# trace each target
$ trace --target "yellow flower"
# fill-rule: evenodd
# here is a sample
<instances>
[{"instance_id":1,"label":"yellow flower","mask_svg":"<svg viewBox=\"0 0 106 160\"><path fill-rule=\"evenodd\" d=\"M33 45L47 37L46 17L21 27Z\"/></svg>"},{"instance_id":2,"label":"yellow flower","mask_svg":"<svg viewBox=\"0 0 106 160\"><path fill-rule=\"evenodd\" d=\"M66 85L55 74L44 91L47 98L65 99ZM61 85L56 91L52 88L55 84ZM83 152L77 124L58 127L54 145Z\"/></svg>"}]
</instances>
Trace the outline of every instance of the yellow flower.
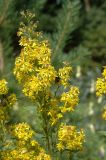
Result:
<instances>
[{"instance_id":1,"label":"yellow flower","mask_svg":"<svg viewBox=\"0 0 106 160\"><path fill-rule=\"evenodd\" d=\"M5 79L1 79L3 80L0 80L0 95L7 94L8 92L7 83Z\"/></svg>"},{"instance_id":2,"label":"yellow flower","mask_svg":"<svg viewBox=\"0 0 106 160\"><path fill-rule=\"evenodd\" d=\"M50 155L46 154L43 149L39 152L41 153L37 156L36 160L51 160L51 159Z\"/></svg>"},{"instance_id":3,"label":"yellow flower","mask_svg":"<svg viewBox=\"0 0 106 160\"><path fill-rule=\"evenodd\" d=\"M60 141L57 145L57 148L59 151L64 150L64 144L61 142Z\"/></svg>"},{"instance_id":4,"label":"yellow flower","mask_svg":"<svg viewBox=\"0 0 106 160\"><path fill-rule=\"evenodd\" d=\"M102 115L103 119L106 120L106 109L105 109Z\"/></svg>"},{"instance_id":5,"label":"yellow flower","mask_svg":"<svg viewBox=\"0 0 106 160\"><path fill-rule=\"evenodd\" d=\"M7 106L13 106L16 102L17 98L16 100L16 95L14 93L12 94L11 95L7 97Z\"/></svg>"},{"instance_id":6,"label":"yellow flower","mask_svg":"<svg viewBox=\"0 0 106 160\"><path fill-rule=\"evenodd\" d=\"M29 125L26 123L21 123L14 125L13 129L14 127L13 134L13 135L19 139L21 139L25 141L26 141L32 138L32 137L34 133L31 129Z\"/></svg>"},{"instance_id":7,"label":"yellow flower","mask_svg":"<svg viewBox=\"0 0 106 160\"><path fill-rule=\"evenodd\" d=\"M96 84L96 95L99 96L103 96L101 95L106 94L106 68L105 66L102 74L103 77L97 79Z\"/></svg>"},{"instance_id":8,"label":"yellow flower","mask_svg":"<svg viewBox=\"0 0 106 160\"><path fill-rule=\"evenodd\" d=\"M7 113L7 108L2 106L2 108L0 105L0 121L3 120L1 121L6 121L10 118L9 117Z\"/></svg>"},{"instance_id":9,"label":"yellow flower","mask_svg":"<svg viewBox=\"0 0 106 160\"><path fill-rule=\"evenodd\" d=\"M60 68L58 72L61 83L63 86L67 87L68 83L69 85L70 74L72 71L72 67L68 66L64 66L66 67Z\"/></svg>"},{"instance_id":10,"label":"yellow flower","mask_svg":"<svg viewBox=\"0 0 106 160\"><path fill-rule=\"evenodd\" d=\"M30 25L28 22L28 25L23 24L22 23L18 33L18 34L20 37L20 45L23 46L23 47L20 54L16 59L14 71L14 73L16 77L19 82L23 87L23 93L27 96L32 99L36 99L37 96L39 96L39 92L45 92L43 91L51 87L52 84L54 83L55 79L57 73L54 68L51 64L51 49L50 49L48 41L42 39L42 34L39 32L35 31L36 27L32 21ZM30 15L29 13L28 17L24 16L29 19L34 16L29 17L31 16ZM29 38L26 33L27 33L31 36Z\"/></svg>"},{"instance_id":11,"label":"yellow flower","mask_svg":"<svg viewBox=\"0 0 106 160\"><path fill-rule=\"evenodd\" d=\"M105 66L102 74L105 79L106 79L106 66Z\"/></svg>"},{"instance_id":12,"label":"yellow flower","mask_svg":"<svg viewBox=\"0 0 106 160\"><path fill-rule=\"evenodd\" d=\"M73 111L75 106L78 105L79 99L78 95L79 97L79 89L78 88L73 86L73 88L72 86L68 92L64 92L61 96L61 103L62 101L64 105L63 106L62 108L61 106L61 112L63 112L63 113L67 111Z\"/></svg>"},{"instance_id":13,"label":"yellow flower","mask_svg":"<svg viewBox=\"0 0 106 160\"><path fill-rule=\"evenodd\" d=\"M60 113L59 112L58 108L54 107L51 107L53 108L49 110L48 115L50 117L50 121L51 125L52 126L56 124L57 124L57 123L59 120L60 119L64 116Z\"/></svg>"},{"instance_id":14,"label":"yellow flower","mask_svg":"<svg viewBox=\"0 0 106 160\"><path fill-rule=\"evenodd\" d=\"M63 150L67 149L72 151L74 150L78 150L82 149L82 147L84 140L84 133L82 129L79 131L77 131L76 126L68 126L62 125L59 130L58 133L58 142L57 146L58 150Z\"/></svg>"},{"instance_id":15,"label":"yellow flower","mask_svg":"<svg viewBox=\"0 0 106 160\"><path fill-rule=\"evenodd\" d=\"M103 96L101 95L106 94L106 80L102 78L98 78L96 84L96 95L99 96Z\"/></svg>"},{"instance_id":16,"label":"yellow flower","mask_svg":"<svg viewBox=\"0 0 106 160\"><path fill-rule=\"evenodd\" d=\"M51 100L49 102L48 106L50 106L50 109L48 109L47 114L50 120L49 123L50 121L51 126L56 125L58 123L59 119L63 118L63 114L62 114L58 103L60 102L55 98L51 98Z\"/></svg>"},{"instance_id":17,"label":"yellow flower","mask_svg":"<svg viewBox=\"0 0 106 160\"><path fill-rule=\"evenodd\" d=\"M39 80L40 82L41 80L41 84L40 84L43 88L46 87L50 87L51 85L54 81L56 76L56 72L54 68L55 67L48 65L50 66L48 66L45 68L40 68L37 76Z\"/></svg>"},{"instance_id":18,"label":"yellow flower","mask_svg":"<svg viewBox=\"0 0 106 160\"><path fill-rule=\"evenodd\" d=\"M36 99L37 96L40 91L42 91L42 90L39 79L35 76L33 75L31 76L30 76L24 84L23 87L23 93L27 96L32 99Z\"/></svg>"},{"instance_id":19,"label":"yellow flower","mask_svg":"<svg viewBox=\"0 0 106 160\"><path fill-rule=\"evenodd\" d=\"M31 146L39 146L38 142L34 140L31 141Z\"/></svg>"}]
</instances>

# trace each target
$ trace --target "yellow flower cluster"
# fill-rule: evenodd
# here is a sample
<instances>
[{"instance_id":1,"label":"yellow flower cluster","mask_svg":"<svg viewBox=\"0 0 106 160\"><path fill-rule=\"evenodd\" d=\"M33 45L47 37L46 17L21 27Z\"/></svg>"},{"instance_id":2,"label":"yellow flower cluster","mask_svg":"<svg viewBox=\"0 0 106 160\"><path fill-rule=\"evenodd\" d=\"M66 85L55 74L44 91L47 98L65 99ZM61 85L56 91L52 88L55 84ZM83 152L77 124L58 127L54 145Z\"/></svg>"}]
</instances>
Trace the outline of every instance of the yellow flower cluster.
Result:
<instances>
[{"instance_id":1,"label":"yellow flower cluster","mask_svg":"<svg viewBox=\"0 0 106 160\"><path fill-rule=\"evenodd\" d=\"M30 20L27 27L25 24L21 24L18 34L21 38L20 41L20 45L23 47L19 56L16 60L15 64L14 73L17 79L21 84L23 87L23 93L31 99L40 102L40 105L42 102L43 104L42 99L47 103L40 109L46 112L50 119L51 125L53 125L57 123L59 119L63 117L63 113L67 112L68 111L73 111L75 106L77 105L79 100L78 95L79 97L79 91L77 87L70 87L70 83L69 82L70 78L70 74L72 71L72 67L68 66L67 65L57 71L52 65L51 60L51 50L49 46L49 42L47 40L43 40L42 35L40 32L36 32L36 29L37 25L35 24ZM54 94L51 90L51 88L56 87L58 88L62 86L65 88L70 88L70 90L65 93L64 91L61 96L60 94L57 99L56 97L55 97L57 93ZM27 17L30 19L34 17L33 13L32 15L28 13ZM43 109L45 105L48 109ZM55 98L55 104L54 106L53 102Z\"/></svg>"},{"instance_id":2,"label":"yellow flower cluster","mask_svg":"<svg viewBox=\"0 0 106 160\"><path fill-rule=\"evenodd\" d=\"M4 95L8 93L7 83L5 79L1 79L3 80L0 80L0 95Z\"/></svg>"},{"instance_id":3,"label":"yellow flower cluster","mask_svg":"<svg viewBox=\"0 0 106 160\"><path fill-rule=\"evenodd\" d=\"M13 146L9 146L11 149L0 152L1 156L1 159L4 160L51 160L51 157L47 154L45 153L44 149L41 148L39 144L36 140L32 140L32 137L34 132L27 123L20 123L16 125L14 125L12 129L13 129L12 134L18 138L16 142L15 143L15 148L13 147L14 145L13 143Z\"/></svg>"},{"instance_id":4,"label":"yellow flower cluster","mask_svg":"<svg viewBox=\"0 0 106 160\"><path fill-rule=\"evenodd\" d=\"M102 115L103 119L106 120L106 109L105 109Z\"/></svg>"},{"instance_id":5,"label":"yellow flower cluster","mask_svg":"<svg viewBox=\"0 0 106 160\"><path fill-rule=\"evenodd\" d=\"M3 151L1 154L1 156L2 160L51 160L51 157L47 154L45 152L39 145L34 146L28 145L30 144L26 144L20 147L21 146L17 146L15 149L11 150Z\"/></svg>"},{"instance_id":6,"label":"yellow flower cluster","mask_svg":"<svg viewBox=\"0 0 106 160\"><path fill-rule=\"evenodd\" d=\"M78 88L73 86L73 88L72 86L68 92L63 92L63 94L59 97L61 98L55 99L57 98L52 98L49 103L50 109L46 112L48 112L48 115L50 118L51 125L55 125L58 121L60 119L64 117L64 113L69 112L75 111L74 110L74 108L77 104L78 106L79 98L79 90ZM61 105L59 104L62 103Z\"/></svg>"},{"instance_id":7,"label":"yellow flower cluster","mask_svg":"<svg viewBox=\"0 0 106 160\"><path fill-rule=\"evenodd\" d=\"M105 66L103 71L102 74L102 78L98 78L96 84L96 95L99 96L103 96L101 95L106 94L106 66ZM102 115L102 117L105 121L106 119L106 109L105 109Z\"/></svg>"},{"instance_id":8,"label":"yellow flower cluster","mask_svg":"<svg viewBox=\"0 0 106 160\"><path fill-rule=\"evenodd\" d=\"M106 94L106 68L105 66L102 74L103 77L102 78L98 78L96 84L96 95L99 96L103 96L101 95Z\"/></svg>"},{"instance_id":9,"label":"yellow flower cluster","mask_svg":"<svg viewBox=\"0 0 106 160\"><path fill-rule=\"evenodd\" d=\"M10 95L7 97L7 106L13 106L15 103L17 99L16 100L16 95L14 93Z\"/></svg>"},{"instance_id":10,"label":"yellow flower cluster","mask_svg":"<svg viewBox=\"0 0 106 160\"><path fill-rule=\"evenodd\" d=\"M50 50L48 41L42 39L42 37L41 33L35 32L33 33L34 28L36 28L34 23L29 23L27 27L23 24L21 24L21 26L17 35L21 37L20 42L20 44L23 48L19 57L17 57L15 64L15 66L14 73L18 81L22 84L23 84L23 90L24 94L32 99L36 99L36 97L38 94L46 89L51 86L51 84L55 79L56 74L55 70L53 66L51 66L50 58L51 54L51 50ZM28 13L28 17L29 19L33 17L34 16L30 14L30 16ZM30 33L30 38L27 34L26 36L27 31L29 35Z\"/></svg>"},{"instance_id":11,"label":"yellow flower cluster","mask_svg":"<svg viewBox=\"0 0 106 160\"><path fill-rule=\"evenodd\" d=\"M73 111L75 106L78 105L79 99L78 95L79 97L79 89L78 88L73 86L74 87L71 87L69 91L65 93L64 92L61 96L61 102L65 103L64 104L64 105L61 110L63 112L69 111Z\"/></svg>"},{"instance_id":12,"label":"yellow flower cluster","mask_svg":"<svg viewBox=\"0 0 106 160\"><path fill-rule=\"evenodd\" d=\"M50 155L46 154L45 153L43 149L42 149L39 155L38 155L36 160L51 160L51 159Z\"/></svg>"},{"instance_id":13,"label":"yellow flower cluster","mask_svg":"<svg viewBox=\"0 0 106 160\"><path fill-rule=\"evenodd\" d=\"M18 138L19 139L21 139L25 141L29 140L33 135L34 133L31 129L29 125L26 123L20 123L15 125L14 126L14 133L13 131L14 136Z\"/></svg>"},{"instance_id":14,"label":"yellow flower cluster","mask_svg":"<svg viewBox=\"0 0 106 160\"><path fill-rule=\"evenodd\" d=\"M59 120L60 119L63 117L63 113L62 115L61 110L58 104L59 102L58 103L57 99L51 99L50 104L50 108L48 112L48 115L50 119L50 123L53 127L53 125L57 124L57 123Z\"/></svg>"},{"instance_id":15,"label":"yellow flower cluster","mask_svg":"<svg viewBox=\"0 0 106 160\"><path fill-rule=\"evenodd\" d=\"M1 94L0 101L0 121L3 120L1 121L6 121L10 118L9 117L8 113L9 107L14 105L16 101L16 95L14 94L6 95L8 94L8 90L7 83L5 79L1 80L0 81L0 96Z\"/></svg>"},{"instance_id":16,"label":"yellow flower cluster","mask_svg":"<svg viewBox=\"0 0 106 160\"><path fill-rule=\"evenodd\" d=\"M58 73L60 78L61 84L66 87L67 87L68 83L68 81L70 78L70 74L72 71L72 67L68 66L63 67L65 68L60 68Z\"/></svg>"},{"instance_id":17,"label":"yellow flower cluster","mask_svg":"<svg viewBox=\"0 0 106 160\"><path fill-rule=\"evenodd\" d=\"M106 68L105 66L102 74L105 79L106 79Z\"/></svg>"},{"instance_id":18,"label":"yellow flower cluster","mask_svg":"<svg viewBox=\"0 0 106 160\"><path fill-rule=\"evenodd\" d=\"M1 107L0 105L0 121L7 121L9 118L7 111L7 108L5 107Z\"/></svg>"},{"instance_id":19,"label":"yellow flower cluster","mask_svg":"<svg viewBox=\"0 0 106 160\"><path fill-rule=\"evenodd\" d=\"M79 131L77 131L76 126L68 126L62 125L64 126L61 126L58 132L58 139L59 141L57 145L58 150L65 150L65 149L73 151L76 150L80 150L82 149L82 145L84 141L84 134L83 130Z\"/></svg>"},{"instance_id":20,"label":"yellow flower cluster","mask_svg":"<svg viewBox=\"0 0 106 160\"><path fill-rule=\"evenodd\" d=\"M71 87L69 91L65 92L62 93L60 97L56 98L51 98L51 100L49 100L48 106L50 106L50 109L46 110L47 113L48 111L48 115L50 118L51 125L53 125L58 124L56 123L60 120L59 119L63 118L65 113L67 112L71 112L74 111L75 106L78 105L79 99L79 90L78 88L73 86L74 87Z\"/></svg>"},{"instance_id":21,"label":"yellow flower cluster","mask_svg":"<svg viewBox=\"0 0 106 160\"><path fill-rule=\"evenodd\" d=\"M70 76L70 72L72 72L72 68L70 66L66 66L62 68L57 72L54 68L51 63L51 50L49 46L49 42L47 40L43 40L42 35L40 32L36 32L35 30L37 26L31 21L32 22L27 25L29 26L25 26L25 24L21 24L21 26L17 35L21 37L20 41L20 45L23 47L21 51L20 56L16 58L15 65L14 73L18 81L22 84L23 88L23 92L24 94L32 99L36 99L39 95L39 93L44 92L52 86L56 81L56 77L58 77L60 80L60 84L61 84L66 87L69 83L68 83ZM29 19L33 17L34 15L28 14ZM30 36L26 35L29 34Z\"/></svg>"}]
</instances>

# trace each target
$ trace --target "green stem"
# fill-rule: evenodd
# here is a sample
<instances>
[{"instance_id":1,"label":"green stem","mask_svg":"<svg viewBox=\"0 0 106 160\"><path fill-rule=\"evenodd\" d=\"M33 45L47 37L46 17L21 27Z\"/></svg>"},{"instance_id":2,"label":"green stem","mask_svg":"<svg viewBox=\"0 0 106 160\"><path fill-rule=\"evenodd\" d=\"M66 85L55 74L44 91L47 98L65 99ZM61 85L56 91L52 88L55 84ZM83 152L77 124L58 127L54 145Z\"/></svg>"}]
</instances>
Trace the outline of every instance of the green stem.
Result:
<instances>
[{"instance_id":1,"label":"green stem","mask_svg":"<svg viewBox=\"0 0 106 160\"><path fill-rule=\"evenodd\" d=\"M67 159L72 160L72 152L70 150L68 154L69 156L69 158Z\"/></svg>"},{"instance_id":2,"label":"green stem","mask_svg":"<svg viewBox=\"0 0 106 160\"><path fill-rule=\"evenodd\" d=\"M47 124L46 124L45 128L46 126L45 130L46 138L47 146L49 153L51 153L50 144L49 136Z\"/></svg>"},{"instance_id":3,"label":"green stem","mask_svg":"<svg viewBox=\"0 0 106 160\"><path fill-rule=\"evenodd\" d=\"M46 140L46 144L48 152L51 153L50 141L49 132L48 124L47 119L45 115L45 114L42 113L43 123L43 129L45 134Z\"/></svg>"},{"instance_id":4,"label":"green stem","mask_svg":"<svg viewBox=\"0 0 106 160\"><path fill-rule=\"evenodd\" d=\"M60 160L62 160L62 153L64 152L60 151Z\"/></svg>"},{"instance_id":5,"label":"green stem","mask_svg":"<svg viewBox=\"0 0 106 160\"><path fill-rule=\"evenodd\" d=\"M2 132L1 137L2 143L6 142L5 141L5 136L6 138L5 134L6 136L5 127L3 121L1 121L1 125L0 123Z\"/></svg>"}]
</instances>

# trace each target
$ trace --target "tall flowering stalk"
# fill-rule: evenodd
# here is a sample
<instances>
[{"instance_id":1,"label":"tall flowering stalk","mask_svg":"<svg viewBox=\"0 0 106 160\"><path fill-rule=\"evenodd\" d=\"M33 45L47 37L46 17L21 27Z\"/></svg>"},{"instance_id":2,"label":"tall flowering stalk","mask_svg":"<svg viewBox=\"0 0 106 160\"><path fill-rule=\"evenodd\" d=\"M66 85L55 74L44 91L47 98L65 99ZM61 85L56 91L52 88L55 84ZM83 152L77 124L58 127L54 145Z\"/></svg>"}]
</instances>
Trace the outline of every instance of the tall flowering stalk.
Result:
<instances>
[{"instance_id":1,"label":"tall flowering stalk","mask_svg":"<svg viewBox=\"0 0 106 160\"><path fill-rule=\"evenodd\" d=\"M45 139L45 146L47 151L50 155L52 160L54 152L58 156L56 153L66 151L74 151L82 149L82 145L84 140L84 134L82 129L78 131L75 126L67 125L65 123L65 118L66 113L70 113L73 112L79 101L79 89L75 86L70 85L70 75L72 72L72 67L66 65L62 68L56 70L52 64L51 59L51 55L52 51L50 48L49 42L43 38L43 34L37 31L37 24L33 22L35 15L29 12L23 13L22 14L25 19L25 23L21 23L20 28L18 32L20 39L19 43L22 48L20 55L16 59L15 63L14 74L19 83L22 87L23 94L28 97L34 102L35 102L37 106L37 110L41 117L42 124L41 129Z\"/></svg>"}]
</instances>

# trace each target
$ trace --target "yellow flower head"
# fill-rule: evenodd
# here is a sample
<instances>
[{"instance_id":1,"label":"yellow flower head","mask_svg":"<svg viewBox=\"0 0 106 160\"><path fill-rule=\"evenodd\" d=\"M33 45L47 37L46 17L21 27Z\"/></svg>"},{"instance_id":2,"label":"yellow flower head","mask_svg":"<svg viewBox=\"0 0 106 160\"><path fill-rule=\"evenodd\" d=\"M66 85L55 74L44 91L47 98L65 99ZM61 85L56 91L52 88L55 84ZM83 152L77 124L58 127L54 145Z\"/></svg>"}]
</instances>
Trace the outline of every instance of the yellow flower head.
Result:
<instances>
[{"instance_id":1,"label":"yellow flower head","mask_svg":"<svg viewBox=\"0 0 106 160\"><path fill-rule=\"evenodd\" d=\"M96 95L99 96L103 96L101 95L106 94L106 80L103 78L98 78L96 82Z\"/></svg>"},{"instance_id":2,"label":"yellow flower head","mask_svg":"<svg viewBox=\"0 0 106 160\"><path fill-rule=\"evenodd\" d=\"M68 83L69 85L70 74L72 71L72 67L68 66L66 66L64 67L59 69L58 73L59 75L60 81L63 86L67 87Z\"/></svg>"},{"instance_id":3,"label":"yellow flower head","mask_svg":"<svg viewBox=\"0 0 106 160\"><path fill-rule=\"evenodd\" d=\"M101 95L106 94L106 67L105 67L102 74L104 76L102 78L98 78L96 82L96 95L99 96L103 96Z\"/></svg>"},{"instance_id":4,"label":"yellow flower head","mask_svg":"<svg viewBox=\"0 0 106 160\"><path fill-rule=\"evenodd\" d=\"M78 150L82 149L82 147L84 140L84 134L83 130L77 131L76 127L74 126L68 126L62 125L64 126L61 126L58 132L58 142L57 146L58 150L63 150L67 149L72 151L74 150Z\"/></svg>"},{"instance_id":5,"label":"yellow flower head","mask_svg":"<svg viewBox=\"0 0 106 160\"><path fill-rule=\"evenodd\" d=\"M105 109L102 115L103 119L106 120L106 109Z\"/></svg>"},{"instance_id":6,"label":"yellow flower head","mask_svg":"<svg viewBox=\"0 0 106 160\"><path fill-rule=\"evenodd\" d=\"M64 92L61 96L61 103L62 101L64 105L61 109L62 112L71 111L73 111L75 106L78 105L79 99L79 89L78 88L73 86L73 88L72 86L68 92Z\"/></svg>"},{"instance_id":7,"label":"yellow flower head","mask_svg":"<svg viewBox=\"0 0 106 160\"><path fill-rule=\"evenodd\" d=\"M106 79L106 66L105 66L102 74L105 79Z\"/></svg>"},{"instance_id":8,"label":"yellow flower head","mask_svg":"<svg viewBox=\"0 0 106 160\"><path fill-rule=\"evenodd\" d=\"M0 121L3 120L1 121L6 121L10 118L9 117L7 113L7 108L3 107L0 107Z\"/></svg>"},{"instance_id":9,"label":"yellow flower head","mask_svg":"<svg viewBox=\"0 0 106 160\"><path fill-rule=\"evenodd\" d=\"M43 35L34 30L37 29L32 21L26 25L22 23L18 33L18 34L20 37L20 45L23 47L19 56L20 57L17 57L15 64L14 73L18 81L22 84L23 88L23 93L27 96L32 99L36 99L36 95L37 97L40 91L41 92L47 89L52 86L51 85L55 80L57 73L54 68L51 64L51 50L49 46L49 44L47 40L43 40L42 36ZM31 19L30 18L34 16L31 16L30 13L26 13L29 14L27 17L24 14L25 18ZM29 34L30 36L27 35Z\"/></svg>"},{"instance_id":10,"label":"yellow flower head","mask_svg":"<svg viewBox=\"0 0 106 160\"><path fill-rule=\"evenodd\" d=\"M36 160L51 160L51 159L50 155L46 154L44 150L43 149L39 152L41 153L37 156Z\"/></svg>"},{"instance_id":11,"label":"yellow flower head","mask_svg":"<svg viewBox=\"0 0 106 160\"><path fill-rule=\"evenodd\" d=\"M13 131L13 135L19 139L21 139L25 141L26 141L32 138L32 137L34 133L33 131L27 123L21 123L14 125L13 129L14 127Z\"/></svg>"},{"instance_id":12,"label":"yellow flower head","mask_svg":"<svg viewBox=\"0 0 106 160\"><path fill-rule=\"evenodd\" d=\"M7 105L9 106L13 106L16 102L17 98L16 100L16 95L14 93L12 94L11 95L7 97Z\"/></svg>"},{"instance_id":13,"label":"yellow flower head","mask_svg":"<svg viewBox=\"0 0 106 160\"><path fill-rule=\"evenodd\" d=\"M8 89L6 80L5 79L1 79L3 80L0 80L0 95L7 94L8 93Z\"/></svg>"}]
</instances>

